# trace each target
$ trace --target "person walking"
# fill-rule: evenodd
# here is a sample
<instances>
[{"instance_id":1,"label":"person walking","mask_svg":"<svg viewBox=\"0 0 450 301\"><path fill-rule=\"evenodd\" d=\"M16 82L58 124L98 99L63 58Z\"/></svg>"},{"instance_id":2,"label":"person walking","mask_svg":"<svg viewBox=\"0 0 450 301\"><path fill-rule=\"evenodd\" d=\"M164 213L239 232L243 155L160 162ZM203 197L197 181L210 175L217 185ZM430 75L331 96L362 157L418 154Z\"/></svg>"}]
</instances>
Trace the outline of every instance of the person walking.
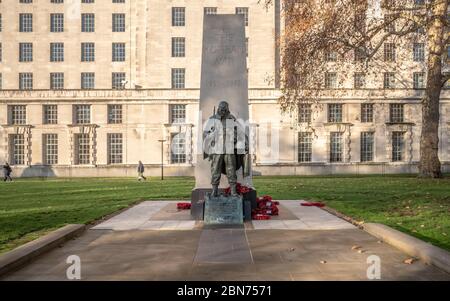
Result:
<instances>
[{"instance_id":1,"label":"person walking","mask_svg":"<svg viewBox=\"0 0 450 301\"><path fill-rule=\"evenodd\" d=\"M138 174L138 180L141 181L142 179L146 180L146 178L143 174L145 169L143 164L140 160L138 164L138 170L137 168Z\"/></svg>"},{"instance_id":2,"label":"person walking","mask_svg":"<svg viewBox=\"0 0 450 301\"><path fill-rule=\"evenodd\" d=\"M4 176L4 180L5 182L9 179L11 182L12 180L11 176L12 170L9 164L8 163L7 161L4 166L3 164Z\"/></svg>"}]
</instances>

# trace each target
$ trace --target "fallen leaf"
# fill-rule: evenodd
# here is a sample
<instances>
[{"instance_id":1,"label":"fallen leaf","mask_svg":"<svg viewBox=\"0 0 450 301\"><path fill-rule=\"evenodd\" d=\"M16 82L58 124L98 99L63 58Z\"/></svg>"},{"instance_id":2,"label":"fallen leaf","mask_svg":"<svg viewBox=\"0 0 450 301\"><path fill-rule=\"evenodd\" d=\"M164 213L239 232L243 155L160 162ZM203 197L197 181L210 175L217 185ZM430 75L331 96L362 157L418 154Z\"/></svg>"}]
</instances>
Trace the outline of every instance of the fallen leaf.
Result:
<instances>
[{"instance_id":1,"label":"fallen leaf","mask_svg":"<svg viewBox=\"0 0 450 301\"><path fill-rule=\"evenodd\" d=\"M383 241L379 240L378 239L377 243L383 243Z\"/></svg>"},{"instance_id":2,"label":"fallen leaf","mask_svg":"<svg viewBox=\"0 0 450 301\"><path fill-rule=\"evenodd\" d=\"M360 254L365 252L365 250L360 250L362 249L358 250L358 254L359 252Z\"/></svg>"},{"instance_id":3,"label":"fallen leaf","mask_svg":"<svg viewBox=\"0 0 450 301\"><path fill-rule=\"evenodd\" d=\"M414 258L410 258L406 259L402 262L405 264L411 264L415 262L417 260Z\"/></svg>"},{"instance_id":4,"label":"fallen leaf","mask_svg":"<svg viewBox=\"0 0 450 301\"><path fill-rule=\"evenodd\" d=\"M326 264L328 262L324 260L323 260L319 262L322 264Z\"/></svg>"},{"instance_id":5,"label":"fallen leaf","mask_svg":"<svg viewBox=\"0 0 450 301\"><path fill-rule=\"evenodd\" d=\"M361 246L355 245L354 246L353 245L351 249L353 250L357 250L361 248Z\"/></svg>"},{"instance_id":6,"label":"fallen leaf","mask_svg":"<svg viewBox=\"0 0 450 301\"><path fill-rule=\"evenodd\" d=\"M422 224L421 226L422 228L426 226Z\"/></svg>"}]
</instances>

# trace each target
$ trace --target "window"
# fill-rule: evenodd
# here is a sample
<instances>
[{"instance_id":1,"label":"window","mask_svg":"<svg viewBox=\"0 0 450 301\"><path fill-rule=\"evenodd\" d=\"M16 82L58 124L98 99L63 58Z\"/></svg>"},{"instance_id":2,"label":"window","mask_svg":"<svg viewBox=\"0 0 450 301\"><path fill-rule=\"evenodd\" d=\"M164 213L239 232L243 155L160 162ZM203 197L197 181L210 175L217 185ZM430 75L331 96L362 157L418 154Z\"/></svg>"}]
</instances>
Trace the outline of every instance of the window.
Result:
<instances>
[{"instance_id":1,"label":"window","mask_svg":"<svg viewBox=\"0 0 450 301\"><path fill-rule=\"evenodd\" d=\"M239 15L244 15L245 26L248 26L249 22L249 12L248 7L236 7L235 12Z\"/></svg>"},{"instance_id":2,"label":"window","mask_svg":"<svg viewBox=\"0 0 450 301\"><path fill-rule=\"evenodd\" d=\"M414 43L413 46L413 60L416 62L423 62L425 59L425 53L424 49L425 47L423 43Z\"/></svg>"},{"instance_id":3,"label":"window","mask_svg":"<svg viewBox=\"0 0 450 301\"><path fill-rule=\"evenodd\" d=\"M90 143L89 134L75 134L75 164L77 165L90 164Z\"/></svg>"},{"instance_id":4,"label":"window","mask_svg":"<svg viewBox=\"0 0 450 301\"><path fill-rule=\"evenodd\" d=\"M392 132L392 160L393 162L402 161L403 159L404 142L403 141L404 133L402 132Z\"/></svg>"},{"instance_id":5,"label":"window","mask_svg":"<svg viewBox=\"0 0 450 301\"><path fill-rule=\"evenodd\" d=\"M122 122L122 105L118 104L113 104L115 105L108 105L108 123L111 124L121 124Z\"/></svg>"},{"instance_id":6,"label":"window","mask_svg":"<svg viewBox=\"0 0 450 301\"><path fill-rule=\"evenodd\" d=\"M185 138L185 134L183 133L176 133L171 135L171 163L175 164L176 163L185 163L186 161L186 154L185 145L186 143Z\"/></svg>"},{"instance_id":7,"label":"window","mask_svg":"<svg viewBox=\"0 0 450 301\"><path fill-rule=\"evenodd\" d=\"M125 60L125 43L113 43L112 46L112 61L115 62L124 62Z\"/></svg>"},{"instance_id":8,"label":"window","mask_svg":"<svg viewBox=\"0 0 450 301\"><path fill-rule=\"evenodd\" d=\"M58 135L56 134L43 134L43 160L44 164L49 165L53 165L58 164Z\"/></svg>"},{"instance_id":9,"label":"window","mask_svg":"<svg viewBox=\"0 0 450 301\"><path fill-rule=\"evenodd\" d=\"M123 151L123 135L120 133L108 133L107 137L108 141L108 164L120 164L122 163Z\"/></svg>"},{"instance_id":10,"label":"window","mask_svg":"<svg viewBox=\"0 0 450 301\"><path fill-rule=\"evenodd\" d=\"M404 122L404 105L402 104L390 104L390 122L393 123L400 123Z\"/></svg>"},{"instance_id":11,"label":"window","mask_svg":"<svg viewBox=\"0 0 450 301\"><path fill-rule=\"evenodd\" d=\"M22 134L10 134L9 137L9 141L10 141L9 145L10 149L10 159L11 165L24 165L25 163L25 142L24 135Z\"/></svg>"},{"instance_id":12,"label":"window","mask_svg":"<svg viewBox=\"0 0 450 301\"><path fill-rule=\"evenodd\" d=\"M19 89L22 90L32 90L33 88L33 74L31 73L19 73Z\"/></svg>"},{"instance_id":13,"label":"window","mask_svg":"<svg viewBox=\"0 0 450 301\"><path fill-rule=\"evenodd\" d=\"M392 14L388 14L384 16L384 28L385 32L389 32L390 33L395 32L396 28L396 16Z\"/></svg>"},{"instance_id":14,"label":"window","mask_svg":"<svg viewBox=\"0 0 450 301\"><path fill-rule=\"evenodd\" d=\"M124 89L125 87L126 79L125 81L126 75L124 72L115 72L113 73L112 74L112 89Z\"/></svg>"},{"instance_id":15,"label":"window","mask_svg":"<svg viewBox=\"0 0 450 301\"><path fill-rule=\"evenodd\" d=\"M95 87L95 73L81 73L81 89L94 89Z\"/></svg>"},{"instance_id":16,"label":"window","mask_svg":"<svg viewBox=\"0 0 450 301\"><path fill-rule=\"evenodd\" d=\"M33 30L33 15L29 13L21 13L23 14L19 14L19 31L22 32L32 32Z\"/></svg>"},{"instance_id":17,"label":"window","mask_svg":"<svg viewBox=\"0 0 450 301\"><path fill-rule=\"evenodd\" d=\"M84 62L91 62L95 61L95 44L91 42L87 42L89 43L81 43L81 61Z\"/></svg>"},{"instance_id":18,"label":"window","mask_svg":"<svg viewBox=\"0 0 450 301\"><path fill-rule=\"evenodd\" d=\"M185 69L183 68L173 68L171 74L172 72L172 88L175 89L184 89L185 87Z\"/></svg>"},{"instance_id":19,"label":"window","mask_svg":"<svg viewBox=\"0 0 450 301\"><path fill-rule=\"evenodd\" d=\"M90 124L90 109L91 109L90 105L74 105L74 123L77 124Z\"/></svg>"},{"instance_id":20,"label":"window","mask_svg":"<svg viewBox=\"0 0 450 301\"><path fill-rule=\"evenodd\" d=\"M185 38L183 37L173 37L172 40L172 57L185 57Z\"/></svg>"},{"instance_id":21,"label":"window","mask_svg":"<svg viewBox=\"0 0 450 301\"><path fill-rule=\"evenodd\" d=\"M186 105L182 104L172 104L174 105L170 105L170 115L171 123L185 123L186 121Z\"/></svg>"},{"instance_id":22,"label":"window","mask_svg":"<svg viewBox=\"0 0 450 301\"><path fill-rule=\"evenodd\" d=\"M50 14L50 31L53 32L64 32L64 15L61 13L57 13L59 14Z\"/></svg>"},{"instance_id":23,"label":"window","mask_svg":"<svg viewBox=\"0 0 450 301\"><path fill-rule=\"evenodd\" d=\"M342 113L343 105L341 104L328 104L328 122L334 123L341 122L342 122Z\"/></svg>"},{"instance_id":24,"label":"window","mask_svg":"<svg viewBox=\"0 0 450 301\"><path fill-rule=\"evenodd\" d=\"M329 51L325 53L325 61L328 62L336 62L337 60L337 53L334 51Z\"/></svg>"},{"instance_id":25,"label":"window","mask_svg":"<svg viewBox=\"0 0 450 301\"><path fill-rule=\"evenodd\" d=\"M112 17L112 31L115 32L125 32L125 14L121 13L122 14L113 14Z\"/></svg>"},{"instance_id":26,"label":"window","mask_svg":"<svg viewBox=\"0 0 450 301\"><path fill-rule=\"evenodd\" d=\"M384 89L391 89L395 88L395 74L391 72L385 72L384 75L384 79L383 86L384 84Z\"/></svg>"},{"instance_id":27,"label":"window","mask_svg":"<svg viewBox=\"0 0 450 301\"><path fill-rule=\"evenodd\" d=\"M325 88L328 89L333 89L337 88L337 74L334 72L329 72L325 73Z\"/></svg>"},{"instance_id":28,"label":"window","mask_svg":"<svg viewBox=\"0 0 450 301\"><path fill-rule=\"evenodd\" d=\"M423 72L414 72L413 75L413 88L416 89L424 89L425 87L425 80L424 82L425 77L425 73Z\"/></svg>"},{"instance_id":29,"label":"window","mask_svg":"<svg viewBox=\"0 0 450 301\"><path fill-rule=\"evenodd\" d=\"M365 74L360 72L358 72L354 74L354 88L357 89L361 89L365 87Z\"/></svg>"},{"instance_id":30,"label":"window","mask_svg":"<svg viewBox=\"0 0 450 301\"><path fill-rule=\"evenodd\" d=\"M204 15L216 15L217 13L217 7L204 7Z\"/></svg>"},{"instance_id":31,"label":"window","mask_svg":"<svg viewBox=\"0 0 450 301\"><path fill-rule=\"evenodd\" d=\"M330 135L330 162L342 162L343 160L343 134L340 132L331 132Z\"/></svg>"},{"instance_id":32,"label":"window","mask_svg":"<svg viewBox=\"0 0 450 301\"><path fill-rule=\"evenodd\" d=\"M362 132L361 135L361 146L360 158L361 162L368 162L373 161L374 141L374 133L372 132Z\"/></svg>"},{"instance_id":33,"label":"window","mask_svg":"<svg viewBox=\"0 0 450 301\"><path fill-rule=\"evenodd\" d=\"M19 61L22 62L32 62L33 60L33 44L31 43L19 43Z\"/></svg>"},{"instance_id":34,"label":"window","mask_svg":"<svg viewBox=\"0 0 450 301\"><path fill-rule=\"evenodd\" d=\"M311 121L311 114L312 110L311 108L311 104L300 104L299 106L298 119L300 123L310 123Z\"/></svg>"},{"instance_id":35,"label":"window","mask_svg":"<svg viewBox=\"0 0 450 301\"><path fill-rule=\"evenodd\" d=\"M125 0L113 0L113 3L125 3Z\"/></svg>"},{"instance_id":36,"label":"window","mask_svg":"<svg viewBox=\"0 0 450 301\"><path fill-rule=\"evenodd\" d=\"M172 7L172 26L185 26L185 8L183 7Z\"/></svg>"},{"instance_id":37,"label":"window","mask_svg":"<svg viewBox=\"0 0 450 301\"><path fill-rule=\"evenodd\" d=\"M356 62L363 62L366 58L366 54L364 49L363 48L359 48L359 49L354 50L354 58Z\"/></svg>"},{"instance_id":38,"label":"window","mask_svg":"<svg viewBox=\"0 0 450 301\"><path fill-rule=\"evenodd\" d=\"M95 15L91 13L83 13L82 15L81 22L82 22L81 26L82 32L95 32Z\"/></svg>"},{"instance_id":39,"label":"window","mask_svg":"<svg viewBox=\"0 0 450 301\"><path fill-rule=\"evenodd\" d=\"M369 122L373 122L373 104L361 104L361 122L365 123Z\"/></svg>"},{"instance_id":40,"label":"window","mask_svg":"<svg viewBox=\"0 0 450 301\"><path fill-rule=\"evenodd\" d=\"M50 61L53 62L63 62L64 60L64 43L51 43L50 46Z\"/></svg>"},{"instance_id":41,"label":"window","mask_svg":"<svg viewBox=\"0 0 450 301\"><path fill-rule=\"evenodd\" d=\"M0 73L0 90L2 90L2 73Z\"/></svg>"},{"instance_id":42,"label":"window","mask_svg":"<svg viewBox=\"0 0 450 301\"><path fill-rule=\"evenodd\" d=\"M299 132L298 135L298 162L311 162L312 158L312 133L310 132Z\"/></svg>"},{"instance_id":43,"label":"window","mask_svg":"<svg viewBox=\"0 0 450 301\"><path fill-rule=\"evenodd\" d=\"M64 89L64 73L59 72L57 73L50 73L50 89L55 90L60 90Z\"/></svg>"},{"instance_id":44,"label":"window","mask_svg":"<svg viewBox=\"0 0 450 301\"><path fill-rule=\"evenodd\" d=\"M14 125L22 125L26 124L26 106L24 105L10 105L9 107L8 105L9 111L10 120L9 124Z\"/></svg>"},{"instance_id":45,"label":"window","mask_svg":"<svg viewBox=\"0 0 450 301\"><path fill-rule=\"evenodd\" d=\"M384 43L384 61L389 62L394 62L395 60L395 52L396 54L395 48L395 44L393 43Z\"/></svg>"},{"instance_id":46,"label":"window","mask_svg":"<svg viewBox=\"0 0 450 301\"><path fill-rule=\"evenodd\" d=\"M43 123L46 124L57 124L58 116L58 114L57 105L44 105L43 108L43 112L44 114L43 119Z\"/></svg>"}]
</instances>

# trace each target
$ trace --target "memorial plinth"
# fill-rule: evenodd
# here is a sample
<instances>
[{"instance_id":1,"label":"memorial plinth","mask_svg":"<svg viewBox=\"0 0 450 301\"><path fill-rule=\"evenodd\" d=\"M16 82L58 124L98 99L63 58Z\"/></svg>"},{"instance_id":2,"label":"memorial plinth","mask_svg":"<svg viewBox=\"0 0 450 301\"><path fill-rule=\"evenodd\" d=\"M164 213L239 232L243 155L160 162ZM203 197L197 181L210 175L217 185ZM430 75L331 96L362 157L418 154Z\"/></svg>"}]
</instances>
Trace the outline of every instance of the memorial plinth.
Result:
<instances>
[{"instance_id":1,"label":"memorial plinth","mask_svg":"<svg viewBox=\"0 0 450 301\"><path fill-rule=\"evenodd\" d=\"M204 221L205 225L236 225L243 224L243 202L242 197L238 196L226 196L220 195L216 197L207 194L205 198Z\"/></svg>"}]
</instances>

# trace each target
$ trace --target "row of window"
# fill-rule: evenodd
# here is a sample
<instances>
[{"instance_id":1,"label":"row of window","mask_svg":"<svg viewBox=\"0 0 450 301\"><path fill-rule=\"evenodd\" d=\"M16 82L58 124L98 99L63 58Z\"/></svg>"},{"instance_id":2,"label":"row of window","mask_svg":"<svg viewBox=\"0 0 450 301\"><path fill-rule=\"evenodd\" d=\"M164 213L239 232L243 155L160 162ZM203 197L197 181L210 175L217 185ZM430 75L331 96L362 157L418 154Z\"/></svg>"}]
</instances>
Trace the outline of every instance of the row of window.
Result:
<instances>
[{"instance_id":1,"label":"row of window","mask_svg":"<svg viewBox=\"0 0 450 301\"><path fill-rule=\"evenodd\" d=\"M324 78L325 79L324 86L327 89L337 89L339 85L338 82L338 74L335 72L326 72ZM383 89L396 89L396 74L393 72L383 72ZM426 84L425 79L425 72L413 72L412 78L413 80L413 89L424 89ZM362 89L366 87L366 75L361 72L354 73L353 84L354 89Z\"/></svg>"},{"instance_id":2,"label":"row of window","mask_svg":"<svg viewBox=\"0 0 450 301\"><path fill-rule=\"evenodd\" d=\"M26 105L8 105L8 124L13 125L23 125L27 124ZM73 124L91 124L91 105L73 105ZM173 104L169 106L170 123L186 123L186 104ZM123 110L121 104L111 104L107 106L108 115L107 120L108 124L121 124L123 121ZM58 105L43 105L43 124L58 124Z\"/></svg>"},{"instance_id":3,"label":"row of window","mask_svg":"<svg viewBox=\"0 0 450 301\"><path fill-rule=\"evenodd\" d=\"M343 123L343 104L328 104L327 108L328 110L327 120L331 123ZM389 105L389 122L394 123L404 123L404 104L393 103ZM361 103L360 120L363 123L370 123L374 122L374 103L366 103L362 104ZM301 104L298 108L298 122L303 123L308 123L312 122L312 104Z\"/></svg>"},{"instance_id":4,"label":"row of window","mask_svg":"<svg viewBox=\"0 0 450 301\"><path fill-rule=\"evenodd\" d=\"M185 89L185 68L171 68L171 89ZM19 90L33 90L34 78L33 73L19 73ZM82 72L80 80L81 80L80 85L81 89L95 89L95 72ZM64 73L60 72L56 72L54 73L50 73L50 89L56 90L60 90L64 89ZM111 85L112 89L124 89L126 82L126 74L123 72L113 72L111 76ZM2 73L0 73L0 91L2 88Z\"/></svg>"},{"instance_id":5,"label":"row of window","mask_svg":"<svg viewBox=\"0 0 450 301\"><path fill-rule=\"evenodd\" d=\"M91 135L84 133L74 135L74 165L84 165L91 164ZM44 165L54 165L58 164L58 134L50 133L42 134L42 161ZM108 164L123 164L123 133L107 133L107 154ZM25 165L25 138L24 134L9 134L9 160L12 165ZM186 163L186 155L185 146L186 142L184 133L176 133L171 135L170 160L171 163Z\"/></svg>"},{"instance_id":6,"label":"row of window","mask_svg":"<svg viewBox=\"0 0 450 301\"><path fill-rule=\"evenodd\" d=\"M340 132L331 132L329 140L329 162L344 162L344 133ZM310 132L298 132L298 162L312 162L312 146L313 134ZM375 132L361 132L360 139L360 162L370 162L374 160L374 140ZM391 159L393 162L404 161L404 138L405 132L397 131L392 132L391 145Z\"/></svg>"}]
</instances>

